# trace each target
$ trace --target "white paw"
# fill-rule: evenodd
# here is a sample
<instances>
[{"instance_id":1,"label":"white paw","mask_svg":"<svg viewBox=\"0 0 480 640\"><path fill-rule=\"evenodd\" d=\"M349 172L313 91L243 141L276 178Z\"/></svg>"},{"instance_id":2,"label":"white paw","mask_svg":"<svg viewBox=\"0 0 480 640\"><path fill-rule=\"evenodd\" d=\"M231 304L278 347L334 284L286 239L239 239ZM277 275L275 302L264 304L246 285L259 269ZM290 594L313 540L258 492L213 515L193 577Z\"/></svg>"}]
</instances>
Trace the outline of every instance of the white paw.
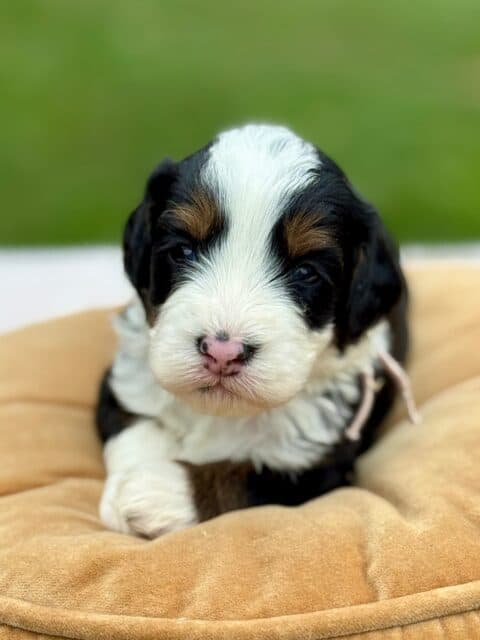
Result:
<instances>
[{"instance_id":1,"label":"white paw","mask_svg":"<svg viewBox=\"0 0 480 640\"><path fill-rule=\"evenodd\" d=\"M154 470L135 470L112 474L107 479L100 505L100 516L103 522L109 528L124 533L137 535L152 539L167 533L193 525L197 520L195 507L187 474L184 468L178 463L165 460Z\"/></svg>"}]
</instances>

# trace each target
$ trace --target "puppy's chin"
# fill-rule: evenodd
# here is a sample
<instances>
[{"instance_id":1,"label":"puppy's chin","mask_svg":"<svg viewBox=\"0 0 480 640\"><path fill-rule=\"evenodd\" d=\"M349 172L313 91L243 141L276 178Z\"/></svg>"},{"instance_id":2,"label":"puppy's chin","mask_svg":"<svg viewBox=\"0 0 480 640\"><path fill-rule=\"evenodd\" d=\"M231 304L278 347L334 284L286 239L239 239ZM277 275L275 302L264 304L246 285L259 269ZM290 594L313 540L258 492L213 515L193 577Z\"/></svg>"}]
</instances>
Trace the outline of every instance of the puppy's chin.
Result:
<instances>
[{"instance_id":1,"label":"puppy's chin","mask_svg":"<svg viewBox=\"0 0 480 640\"><path fill-rule=\"evenodd\" d=\"M272 408L270 405L257 403L240 397L222 390L216 390L212 391L196 391L183 395L176 394L179 399L187 404L196 412L206 415L237 418L246 417L251 417Z\"/></svg>"},{"instance_id":2,"label":"puppy's chin","mask_svg":"<svg viewBox=\"0 0 480 640\"><path fill-rule=\"evenodd\" d=\"M273 397L266 399L252 392L247 396L240 393L235 389L231 390L222 386L195 388L174 385L171 380L162 385L164 389L174 396L179 402L187 404L194 412L206 415L237 418L251 417L270 410L282 405L289 401L292 397Z\"/></svg>"}]
</instances>

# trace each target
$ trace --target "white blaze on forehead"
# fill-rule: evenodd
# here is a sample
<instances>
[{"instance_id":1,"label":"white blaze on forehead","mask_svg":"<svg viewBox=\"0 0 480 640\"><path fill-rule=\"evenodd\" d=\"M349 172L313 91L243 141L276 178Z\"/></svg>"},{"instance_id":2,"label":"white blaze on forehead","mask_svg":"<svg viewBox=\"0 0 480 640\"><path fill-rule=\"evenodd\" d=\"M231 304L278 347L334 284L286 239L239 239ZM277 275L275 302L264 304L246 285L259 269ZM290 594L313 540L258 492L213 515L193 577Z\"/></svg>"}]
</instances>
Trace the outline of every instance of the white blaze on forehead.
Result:
<instances>
[{"instance_id":1,"label":"white blaze on forehead","mask_svg":"<svg viewBox=\"0 0 480 640\"><path fill-rule=\"evenodd\" d=\"M220 134L210 149L209 157L202 171L202 180L217 201L227 224L227 231L219 244L197 273L198 283L204 283L211 296L209 310L211 321L206 325L223 324L219 328L232 331L237 327L242 330L242 334L253 335L262 326L271 326L278 314L285 313L284 304L291 306L286 292L275 277L278 266L269 249L272 230L290 197L308 185L314 178L313 170L321 166L315 148L284 127L261 125L249 125Z\"/></svg>"},{"instance_id":2,"label":"white blaze on forehead","mask_svg":"<svg viewBox=\"0 0 480 640\"><path fill-rule=\"evenodd\" d=\"M220 135L210 149L210 154L202 176L206 184L213 190L226 217L231 231L237 238L244 233L250 238L262 242L269 233L272 227L281 214L283 206L291 195L305 187L313 180L312 170L317 169L321 164L314 146L301 139L285 127L262 125L248 125L241 128L230 130Z\"/></svg>"}]
</instances>

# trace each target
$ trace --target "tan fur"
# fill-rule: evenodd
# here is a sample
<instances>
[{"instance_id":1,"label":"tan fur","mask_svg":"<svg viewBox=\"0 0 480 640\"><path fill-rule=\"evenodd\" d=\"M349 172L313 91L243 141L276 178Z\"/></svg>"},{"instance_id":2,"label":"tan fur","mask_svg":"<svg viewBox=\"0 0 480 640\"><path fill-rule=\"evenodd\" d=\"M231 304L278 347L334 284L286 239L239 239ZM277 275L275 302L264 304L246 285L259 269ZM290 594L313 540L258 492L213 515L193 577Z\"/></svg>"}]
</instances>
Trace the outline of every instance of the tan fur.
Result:
<instances>
[{"instance_id":1,"label":"tan fur","mask_svg":"<svg viewBox=\"0 0 480 640\"><path fill-rule=\"evenodd\" d=\"M318 226L323 216L323 213L314 214L301 212L286 220L284 227L284 232L289 254L293 257L298 257L307 253L326 247L331 247L334 243L330 230Z\"/></svg>"},{"instance_id":2,"label":"tan fur","mask_svg":"<svg viewBox=\"0 0 480 640\"><path fill-rule=\"evenodd\" d=\"M174 207L171 211L180 223L192 237L198 240L204 240L214 228L220 225L220 214L214 202L205 193L198 193L194 196L192 204L184 204Z\"/></svg>"}]
</instances>

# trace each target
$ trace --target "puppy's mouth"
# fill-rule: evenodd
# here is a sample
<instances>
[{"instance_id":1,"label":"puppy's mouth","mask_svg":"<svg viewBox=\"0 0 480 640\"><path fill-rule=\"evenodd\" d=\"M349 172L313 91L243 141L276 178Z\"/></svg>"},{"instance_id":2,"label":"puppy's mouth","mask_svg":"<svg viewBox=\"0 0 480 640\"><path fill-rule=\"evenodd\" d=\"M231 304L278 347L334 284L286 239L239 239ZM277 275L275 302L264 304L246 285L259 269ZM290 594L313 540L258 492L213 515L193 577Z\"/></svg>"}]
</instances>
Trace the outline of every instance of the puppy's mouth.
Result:
<instances>
[{"instance_id":1,"label":"puppy's mouth","mask_svg":"<svg viewBox=\"0 0 480 640\"><path fill-rule=\"evenodd\" d=\"M182 380L177 378L161 381L162 386L175 395L182 398L196 410L208 415L243 416L254 415L260 412L269 410L284 403L285 399L281 398L280 401L265 394L265 386L258 374L245 370L233 375L209 375L202 369L191 370ZM175 381L175 386L171 383Z\"/></svg>"},{"instance_id":2,"label":"puppy's mouth","mask_svg":"<svg viewBox=\"0 0 480 640\"><path fill-rule=\"evenodd\" d=\"M203 397L217 401L230 403L235 400L245 401L255 406L259 403L254 387L244 375L240 374L223 376L202 382L202 384L196 389Z\"/></svg>"},{"instance_id":3,"label":"puppy's mouth","mask_svg":"<svg viewBox=\"0 0 480 640\"><path fill-rule=\"evenodd\" d=\"M263 400L255 394L254 389L245 383L238 384L239 381L234 382L235 375L224 379L220 379L214 382L197 387L197 392L202 401L209 410L219 415L229 415L231 411L236 411L231 415L245 415L255 414L269 408ZM240 413L235 413L240 409Z\"/></svg>"},{"instance_id":4,"label":"puppy's mouth","mask_svg":"<svg viewBox=\"0 0 480 640\"><path fill-rule=\"evenodd\" d=\"M209 395L213 394L218 397L238 397L238 393L231 389L228 382L226 382L230 377L230 375L228 379L220 378L208 384L203 385L197 389L199 392L205 395Z\"/></svg>"},{"instance_id":5,"label":"puppy's mouth","mask_svg":"<svg viewBox=\"0 0 480 640\"><path fill-rule=\"evenodd\" d=\"M228 400L233 399L239 396L226 388L220 383L212 386L204 386L199 389L200 393L205 397L215 398L217 400Z\"/></svg>"}]
</instances>

